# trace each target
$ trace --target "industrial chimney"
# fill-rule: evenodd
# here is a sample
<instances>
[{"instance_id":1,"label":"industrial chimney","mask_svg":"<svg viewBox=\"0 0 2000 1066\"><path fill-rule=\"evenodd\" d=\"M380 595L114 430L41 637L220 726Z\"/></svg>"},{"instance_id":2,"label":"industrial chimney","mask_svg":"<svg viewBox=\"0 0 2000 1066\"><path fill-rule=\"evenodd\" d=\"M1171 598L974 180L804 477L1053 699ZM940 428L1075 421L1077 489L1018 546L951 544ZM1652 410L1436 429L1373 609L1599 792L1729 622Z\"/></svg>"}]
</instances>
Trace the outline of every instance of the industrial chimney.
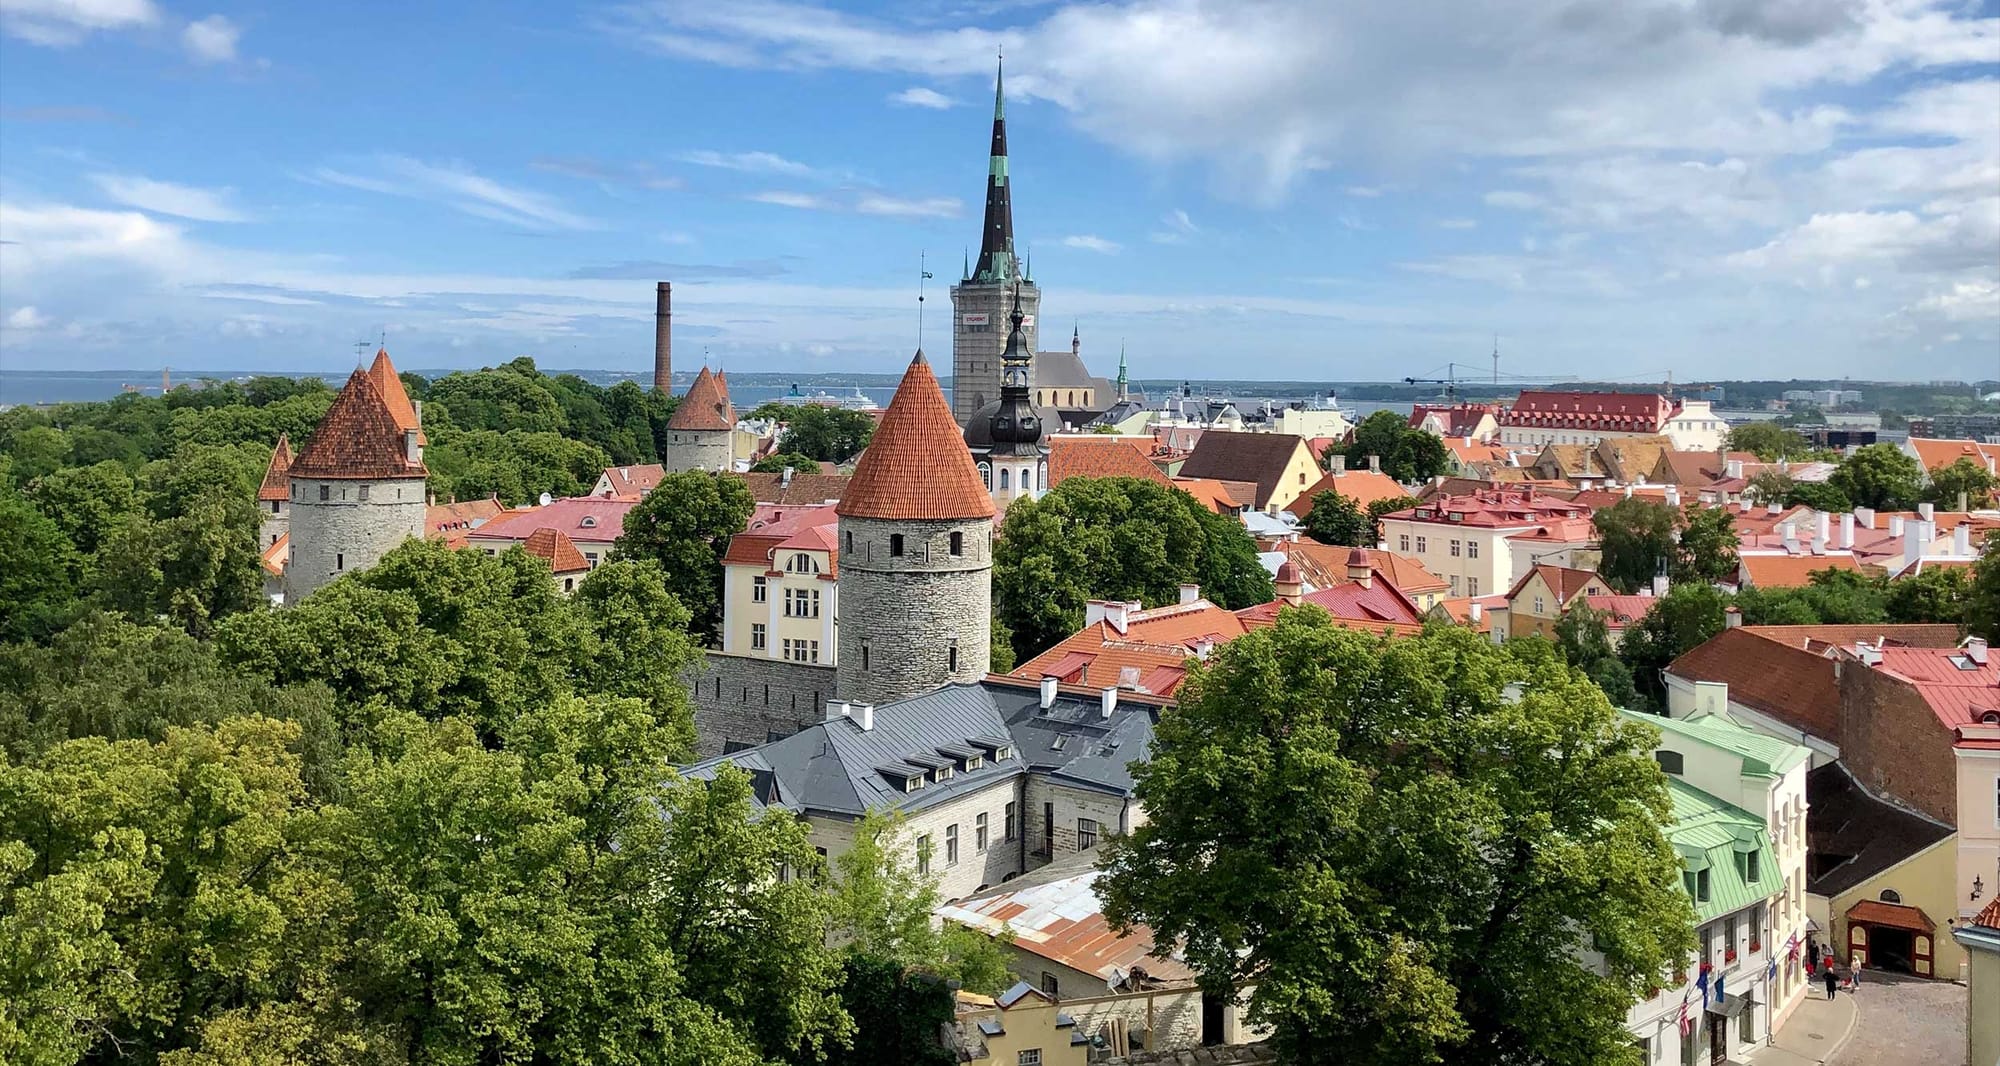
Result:
<instances>
[{"instance_id":1,"label":"industrial chimney","mask_svg":"<svg viewBox=\"0 0 2000 1066\"><path fill-rule=\"evenodd\" d=\"M654 361L654 387L663 393L672 395L671 372L671 286L668 281L657 282L656 303L656 331Z\"/></svg>"}]
</instances>

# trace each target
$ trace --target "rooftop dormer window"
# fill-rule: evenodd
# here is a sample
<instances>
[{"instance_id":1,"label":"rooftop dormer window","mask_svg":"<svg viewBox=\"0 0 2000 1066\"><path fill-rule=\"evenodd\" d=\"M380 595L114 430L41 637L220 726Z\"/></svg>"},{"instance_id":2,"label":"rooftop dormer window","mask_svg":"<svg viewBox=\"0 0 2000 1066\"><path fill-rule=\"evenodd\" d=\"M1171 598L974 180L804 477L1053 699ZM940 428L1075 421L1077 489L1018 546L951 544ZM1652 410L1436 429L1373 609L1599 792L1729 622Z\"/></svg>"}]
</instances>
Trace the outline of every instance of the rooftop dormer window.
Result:
<instances>
[{"instance_id":1,"label":"rooftop dormer window","mask_svg":"<svg viewBox=\"0 0 2000 1066\"><path fill-rule=\"evenodd\" d=\"M586 515L581 518L579 525L583 528L595 528L597 524L596 516Z\"/></svg>"}]
</instances>

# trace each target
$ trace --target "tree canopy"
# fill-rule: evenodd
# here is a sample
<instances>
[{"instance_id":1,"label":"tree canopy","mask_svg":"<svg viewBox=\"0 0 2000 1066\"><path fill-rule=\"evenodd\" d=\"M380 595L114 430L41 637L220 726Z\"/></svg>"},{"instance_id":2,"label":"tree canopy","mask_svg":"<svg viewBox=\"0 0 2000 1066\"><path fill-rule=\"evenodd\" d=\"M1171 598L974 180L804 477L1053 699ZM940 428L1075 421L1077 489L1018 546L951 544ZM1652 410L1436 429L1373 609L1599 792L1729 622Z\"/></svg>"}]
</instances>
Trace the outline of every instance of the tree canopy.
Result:
<instances>
[{"instance_id":1,"label":"tree canopy","mask_svg":"<svg viewBox=\"0 0 2000 1066\"><path fill-rule=\"evenodd\" d=\"M1357 547L1372 547L1376 541L1370 516L1351 498L1329 489L1315 495L1303 525L1306 533L1314 540L1324 544Z\"/></svg>"},{"instance_id":2,"label":"tree canopy","mask_svg":"<svg viewBox=\"0 0 2000 1066\"><path fill-rule=\"evenodd\" d=\"M657 562L667 582L667 588L689 613L691 632L704 643L712 642L721 623L723 573L721 561L731 537L744 530L756 505L742 479L703 471L684 471L665 475L648 495L627 513L623 532L614 544L615 558Z\"/></svg>"},{"instance_id":3,"label":"tree canopy","mask_svg":"<svg viewBox=\"0 0 2000 1066\"><path fill-rule=\"evenodd\" d=\"M1338 627L1314 608L1284 610L1276 626L1233 640L1184 682L1177 711L1161 718L1150 761L1133 768L1149 821L1112 845L1100 891L1115 924L1147 923L1158 940L1180 943L1208 992L1223 994L1248 987L1250 1021L1269 1026L1285 1062L1375 1064L1527 1061L1556 1064L1636 1063L1623 1021L1630 1006L1692 951L1694 916L1661 825L1670 817L1665 778L1650 755L1656 731L1617 716L1597 688L1538 641L1498 647L1454 626L1391 642ZM1602 953L1602 972L1580 955L1589 946Z\"/></svg>"},{"instance_id":4,"label":"tree canopy","mask_svg":"<svg viewBox=\"0 0 2000 1066\"><path fill-rule=\"evenodd\" d=\"M1829 478L1828 485L1839 491L1855 506L1881 510L1905 510L1913 507L1923 495L1924 472L1916 460L1894 444L1880 443L1862 447L1844 459Z\"/></svg>"},{"instance_id":5,"label":"tree canopy","mask_svg":"<svg viewBox=\"0 0 2000 1066\"><path fill-rule=\"evenodd\" d=\"M1774 422L1750 422L1730 429L1727 440L1727 450L1753 452L1759 460L1767 463L1808 458L1815 450L1803 434Z\"/></svg>"},{"instance_id":6,"label":"tree canopy","mask_svg":"<svg viewBox=\"0 0 2000 1066\"><path fill-rule=\"evenodd\" d=\"M1370 457L1379 457L1382 472L1401 483L1409 484L1427 480L1446 471L1450 464L1450 453L1440 438L1420 429L1409 426L1407 417L1383 409L1371 414L1355 427L1352 440L1345 452L1346 461L1351 469L1365 469Z\"/></svg>"},{"instance_id":7,"label":"tree canopy","mask_svg":"<svg viewBox=\"0 0 2000 1066\"><path fill-rule=\"evenodd\" d=\"M1648 586L1661 569L1674 581L1716 582L1736 572L1738 539L1729 513L1722 508L1696 507L1679 508L1633 495L1597 511L1593 517L1603 553L1598 571L1618 592L1630 594Z\"/></svg>"},{"instance_id":8,"label":"tree canopy","mask_svg":"<svg viewBox=\"0 0 2000 1066\"><path fill-rule=\"evenodd\" d=\"M779 451L804 455L815 461L844 463L860 453L869 443L875 428L875 420L859 411L819 404L789 404L775 402L761 405L746 416L753 419L772 419L785 424L778 441Z\"/></svg>"},{"instance_id":9,"label":"tree canopy","mask_svg":"<svg viewBox=\"0 0 2000 1066\"><path fill-rule=\"evenodd\" d=\"M1181 583L1199 583L1207 599L1234 610L1271 600L1272 579L1257 560L1254 543L1237 519L1217 515L1184 491L1133 478L1069 478L1039 499L1020 499L1009 506L996 543L993 585L996 615L1012 633L1016 655L1024 661L1082 627L1086 600L1104 598L1139 601L1153 606L1175 601Z\"/></svg>"}]
</instances>

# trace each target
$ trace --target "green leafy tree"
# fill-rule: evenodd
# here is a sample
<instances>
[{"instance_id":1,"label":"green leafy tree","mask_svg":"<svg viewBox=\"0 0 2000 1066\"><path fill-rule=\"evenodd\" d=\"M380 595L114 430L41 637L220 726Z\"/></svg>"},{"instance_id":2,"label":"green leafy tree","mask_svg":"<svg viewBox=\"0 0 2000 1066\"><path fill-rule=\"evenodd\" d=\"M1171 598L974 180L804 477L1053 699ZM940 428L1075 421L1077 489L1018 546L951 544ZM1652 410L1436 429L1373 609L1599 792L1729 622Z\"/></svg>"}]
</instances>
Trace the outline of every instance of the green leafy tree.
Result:
<instances>
[{"instance_id":1,"label":"green leafy tree","mask_svg":"<svg viewBox=\"0 0 2000 1066\"><path fill-rule=\"evenodd\" d=\"M1856 506L1880 510L1903 510L1911 508L1922 496L1924 472L1916 460L1893 444L1881 443L1862 447L1842 461L1829 478L1828 484L1842 493Z\"/></svg>"},{"instance_id":2,"label":"green leafy tree","mask_svg":"<svg viewBox=\"0 0 2000 1066\"><path fill-rule=\"evenodd\" d=\"M768 456L754 464L750 468L752 472L769 473L782 473L789 468L799 473L817 473L820 469L818 461L807 455L796 452L780 452Z\"/></svg>"},{"instance_id":3,"label":"green leafy tree","mask_svg":"<svg viewBox=\"0 0 2000 1066\"><path fill-rule=\"evenodd\" d=\"M427 403L440 403L449 411L451 424L458 429L557 433L564 429L564 412L559 401L529 360L517 360L502 367L454 373L427 383Z\"/></svg>"},{"instance_id":4,"label":"green leafy tree","mask_svg":"<svg viewBox=\"0 0 2000 1066\"><path fill-rule=\"evenodd\" d=\"M1739 564L1738 550L1740 542L1730 512L1724 508L1695 506L1682 511L1679 538L1671 570L1672 580L1713 583L1729 579L1737 572Z\"/></svg>"},{"instance_id":5,"label":"green leafy tree","mask_svg":"<svg viewBox=\"0 0 2000 1066\"><path fill-rule=\"evenodd\" d=\"M1438 627L1416 638L1387 642L1335 626L1317 609L1284 611L1276 626L1236 639L1184 683L1177 711L1161 719L1148 762L1135 765L1136 793L1150 820L1112 847L1099 889L1118 928L1144 922L1161 941L1180 943L1208 993L1223 994L1251 985L1248 1011L1289 1063L1378 1064L1518 1061L1582 1066L1635 1060L1623 1022L1629 1007L1693 949L1694 912L1678 886L1680 866L1660 827L1670 816L1665 779L1650 756L1657 732L1617 716L1597 689L1537 641L1497 648L1461 627ZM1572 950L1592 943L1604 956L1599 968Z\"/></svg>"},{"instance_id":6,"label":"green leafy tree","mask_svg":"<svg viewBox=\"0 0 2000 1066\"><path fill-rule=\"evenodd\" d=\"M1616 654L1611 641L1607 614L1579 601L1563 612L1555 627L1556 645L1566 661L1586 674L1604 693L1608 701L1615 707L1634 708L1642 705L1630 669Z\"/></svg>"},{"instance_id":7,"label":"green leafy tree","mask_svg":"<svg viewBox=\"0 0 2000 1066\"><path fill-rule=\"evenodd\" d=\"M1323 544L1359 547L1373 547L1374 541L1371 536L1372 524L1369 516L1350 498L1332 490L1325 490L1314 496L1304 524L1305 530L1311 538Z\"/></svg>"},{"instance_id":8,"label":"green leafy tree","mask_svg":"<svg viewBox=\"0 0 2000 1066\"><path fill-rule=\"evenodd\" d=\"M80 552L87 556L97 554L106 539L126 518L139 510L139 499L135 483L125 467L108 460L88 466L63 468L39 479L30 487L28 495L36 507L51 518Z\"/></svg>"},{"instance_id":9,"label":"green leafy tree","mask_svg":"<svg viewBox=\"0 0 2000 1066\"><path fill-rule=\"evenodd\" d=\"M807 456L816 461L844 463L860 453L871 439L876 424L873 419L858 411L815 404L794 404L774 403L763 404L749 413L749 418L778 420L786 425L777 443L782 451Z\"/></svg>"},{"instance_id":10,"label":"green leafy tree","mask_svg":"<svg viewBox=\"0 0 2000 1066\"><path fill-rule=\"evenodd\" d=\"M652 560L615 560L596 567L578 587L572 602L588 630L589 642L572 679L578 690L639 699L648 707L656 723L673 742L673 762L687 758L694 749L693 711L686 688L680 679L702 659L699 648L688 635L688 612L668 590L664 572Z\"/></svg>"},{"instance_id":11,"label":"green leafy tree","mask_svg":"<svg viewBox=\"0 0 2000 1066\"><path fill-rule=\"evenodd\" d=\"M1366 509L1370 524L1369 537L1369 545L1381 543L1381 521L1384 516L1414 507L1420 502L1413 496L1398 496L1379 499L1370 503Z\"/></svg>"},{"instance_id":12,"label":"green leafy tree","mask_svg":"<svg viewBox=\"0 0 2000 1066\"><path fill-rule=\"evenodd\" d=\"M46 424L41 424L23 428L11 433L7 442L7 454L11 461L11 471L17 485L26 485L69 464L71 445L63 431Z\"/></svg>"},{"instance_id":13,"label":"green leafy tree","mask_svg":"<svg viewBox=\"0 0 2000 1066\"><path fill-rule=\"evenodd\" d=\"M121 521L96 560L96 581L106 604L139 621L165 618L205 639L224 618L259 606L263 601L258 534L260 518L253 499L216 486L180 503L173 516L155 519L138 513Z\"/></svg>"},{"instance_id":14,"label":"green leafy tree","mask_svg":"<svg viewBox=\"0 0 2000 1066\"><path fill-rule=\"evenodd\" d=\"M1409 426L1405 417L1384 409L1371 414L1355 427L1352 441L1345 452L1349 468L1364 469L1371 456L1379 457L1382 472L1400 482L1408 484L1427 480L1446 471L1451 463L1451 457L1441 438Z\"/></svg>"},{"instance_id":15,"label":"green leafy tree","mask_svg":"<svg viewBox=\"0 0 2000 1066\"><path fill-rule=\"evenodd\" d=\"M1964 624L1971 634L1980 636L1992 643L2000 641L2000 537L1987 537L1964 593Z\"/></svg>"},{"instance_id":16,"label":"green leafy tree","mask_svg":"<svg viewBox=\"0 0 2000 1066\"><path fill-rule=\"evenodd\" d=\"M977 993L995 994L1011 984L1004 945L1012 936L996 938L954 922L934 923L932 913L941 902L936 876L917 872L914 847L897 816L870 812L855 825L851 845L832 860L832 917L834 937L851 952L930 972Z\"/></svg>"},{"instance_id":17,"label":"green leafy tree","mask_svg":"<svg viewBox=\"0 0 2000 1066\"><path fill-rule=\"evenodd\" d=\"M721 561L731 537L745 529L755 505L742 479L700 471L686 471L665 475L650 494L627 513L623 532L613 547L617 558L648 560L658 563L666 576L669 591L688 610L692 634L705 643L712 642L720 624L723 575Z\"/></svg>"},{"instance_id":18,"label":"green leafy tree","mask_svg":"<svg viewBox=\"0 0 2000 1066\"><path fill-rule=\"evenodd\" d=\"M1680 655L1714 636L1725 627L1729 598L1711 586L1686 583L1673 586L1667 595L1656 599L1639 623L1628 625L1619 650L1640 696L1655 710L1663 706L1664 694L1663 669Z\"/></svg>"},{"instance_id":19,"label":"green leafy tree","mask_svg":"<svg viewBox=\"0 0 2000 1066\"><path fill-rule=\"evenodd\" d=\"M1967 508L1976 509L1991 507L1996 487L1996 478L1984 466L1964 457L1953 463L1929 472L1930 485L1926 495L1927 499L1946 509L1958 509L1961 496L1965 499Z\"/></svg>"},{"instance_id":20,"label":"green leafy tree","mask_svg":"<svg viewBox=\"0 0 2000 1066\"><path fill-rule=\"evenodd\" d=\"M851 1045L826 1048L825 1066L874 1066L891 1062L904 1066L956 1066L958 1052L939 1038L942 1030L953 1023L956 1012L952 991L940 977L926 970L867 955L850 952L843 960L840 1000L854 1024Z\"/></svg>"},{"instance_id":21,"label":"green leafy tree","mask_svg":"<svg viewBox=\"0 0 2000 1066\"><path fill-rule=\"evenodd\" d=\"M1819 511L1836 514L1852 511L1854 504L1843 490L1830 482L1794 482L1781 501L1786 506L1804 506Z\"/></svg>"},{"instance_id":22,"label":"green leafy tree","mask_svg":"<svg viewBox=\"0 0 2000 1066\"><path fill-rule=\"evenodd\" d=\"M1012 642L1012 634L1006 623L995 615L990 622L990 651L989 672L1003 674L1011 672L1017 664Z\"/></svg>"},{"instance_id":23,"label":"green leafy tree","mask_svg":"<svg viewBox=\"0 0 2000 1066\"><path fill-rule=\"evenodd\" d=\"M77 607L78 558L74 546L55 523L7 485L0 485L0 641L42 640L60 628Z\"/></svg>"},{"instance_id":24,"label":"green leafy tree","mask_svg":"<svg viewBox=\"0 0 2000 1066\"><path fill-rule=\"evenodd\" d=\"M1208 598L1233 610L1271 600L1271 579L1256 560L1255 545L1237 520L1216 515L1184 491L1133 478L1070 478L1039 499L1021 499L1010 505L995 547L994 612L1012 633L1017 656L1028 659L1082 626L1085 602L1094 598L1137 600L1156 605L1175 601L1180 583L1199 582Z\"/></svg>"},{"instance_id":25,"label":"green leafy tree","mask_svg":"<svg viewBox=\"0 0 2000 1066\"><path fill-rule=\"evenodd\" d=\"M1804 436L1796 431L1772 422L1752 422L1732 428L1728 434L1727 450L1752 452L1763 462L1774 463L1784 460L1797 460L1807 458L1812 452L1812 446Z\"/></svg>"},{"instance_id":26,"label":"green leafy tree","mask_svg":"<svg viewBox=\"0 0 2000 1066\"><path fill-rule=\"evenodd\" d=\"M1886 582L1882 579L1866 577L1856 572L1829 568L1812 573L1806 586L1771 589L1747 588L1737 595L1735 602L1746 624L1761 625L1802 624L1875 624L1888 622Z\"/></svg>"},{"instance_id":27,"label":"green leafy tree","mask_svg":"<svg viewBox=\"0 0 2000 1066\"><path fill-rule=\"evenodd\" d=\"M1928 567L1917 574L1888 582L1884 602L1886 620L1893 623L1945 623L1962 624L1966 621L1971 582L1966 571L1955 567Z\"/></svg>"},{"instance_id":28,"label":"green leafy tree","mask_svg":"<svg viewBox=\"0 0 2000 1066\"><path fill-rule=\"evenodd\" d=\"M1663 565L1669 565L1680 557L1675 538L1679 521L1677 510L1663 503L1632 495L1594 513L1593 519L1600 538L1602 556L1598 573L1620 593L1631 594L1648 585Z\"/></svg>"}]
</instances>

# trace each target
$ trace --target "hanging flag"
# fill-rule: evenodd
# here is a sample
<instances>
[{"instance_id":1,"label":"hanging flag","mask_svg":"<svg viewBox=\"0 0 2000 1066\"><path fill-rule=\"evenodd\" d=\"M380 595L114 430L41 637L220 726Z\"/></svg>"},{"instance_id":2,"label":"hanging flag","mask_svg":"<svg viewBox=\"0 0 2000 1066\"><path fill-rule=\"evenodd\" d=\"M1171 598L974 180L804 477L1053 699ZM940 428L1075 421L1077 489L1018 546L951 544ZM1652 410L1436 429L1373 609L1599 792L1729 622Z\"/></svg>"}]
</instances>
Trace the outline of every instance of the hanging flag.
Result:
<instances>
[{"instance_id":1,"label":"hanging flag","mask_svg":"<svg viewBox=\"0 0 2000 1066\"><path fill-rule=\"evenodd\" d=\"M1696 987L1701 991L1703 1008L1706 1009L1710 1000L1710 986L1712 965L1704 962L1701 967L1696 982Z\"/></svg>"},{"instance_id":2,"label":"hanging flag","mask_svg":"<svg viewBox=\"0 0 2000 1066\"><path fill-rule=\"evenodd\" d=\"M1719 1003L1726 1001L1726 995L1724 991L1724 980L1727 974L1721 973L1717 973L1715 977L1714 988L1715 999Z\"/></svg>"},{"instance_id":3,"label":"hanging flag","mask_svg":"<svg viewBox=\"0 0 2000 1066\"><path fill-rule=\"evenodd\" d=\"M1684 991L1683 1000L1679 1010L1678 1024L1680 1032L1684 1038L1692 1032L1694 1024L1689 1012L1689 993Z\"/></svg>"},{"instance_id":4,"label":"hanging flag","mask_svg":"<svg viewBox=\"0 0 2000 1066\"><path fill-rule=\"evenodd\" d=\"M1787 957L1789 962L1795 962L1798 960L1801 948L1798 935L1794 932L1788 940L1787 947Z\"/></svg>"}]
</instances>

